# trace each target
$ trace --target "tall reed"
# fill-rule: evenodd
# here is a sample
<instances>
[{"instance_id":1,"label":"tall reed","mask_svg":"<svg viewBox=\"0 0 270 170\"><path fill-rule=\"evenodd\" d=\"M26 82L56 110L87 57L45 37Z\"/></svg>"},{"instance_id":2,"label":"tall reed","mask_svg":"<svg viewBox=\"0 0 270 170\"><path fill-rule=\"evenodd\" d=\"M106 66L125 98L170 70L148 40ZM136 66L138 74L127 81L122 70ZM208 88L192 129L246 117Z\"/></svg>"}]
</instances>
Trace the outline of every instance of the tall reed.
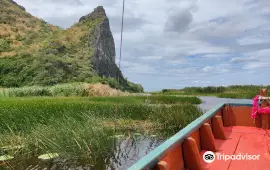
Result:
<instances>
[{"instance_id":1,"label":"tall reed","mask_svg":"<svg viewBox=\"0 0 270 170\"><path fill-rule=\"evenodd\" d=\"M132 96L118 98L114 97L102 98L63 97L55 98L51 97L33 98L0 98L0 148L7 145L15 146L19 145L24 147L20 152L13 152L10 154L18 154L24 156L32 156L37 157L38 155L50 152L56 152L66 159L87 159L91 164L95 164L99 158L105 159L112 156L114 143L113 144L114 135L115 121L117 122L116 126L117 132L129 136L131 132L138 132L139 129L141 133L150 131L160 136L169 137L202 114L196 105L188 103L184 104L164 105L149 105L142 102L141 97L137 98L132 98ZM164 103L166 97L159 99ZM173 99L167 98L170 102L175 100L174 96ZM110 127L105 125L112 122ZM132 102L126 102L130 98ZM155 103L158 98L155 97Z\"/></svg>"},{"instance_id":2,"label":"tall reed","mask_svg":"<svg viewBox=\"0 0 270 170\"><path fill-rule=\"evenodd\" d=\"M82 96L80 97L87 96L111 96L128 95L129 93L118 90L111 88L109 85L99 84L75 83L71 83L67 84L60 84L52 86L34 86L15 88L4 88L0 89L0 97L16 97L37 96L67 96L65 97L72 96Z\"/></svg>"}]
</instances>

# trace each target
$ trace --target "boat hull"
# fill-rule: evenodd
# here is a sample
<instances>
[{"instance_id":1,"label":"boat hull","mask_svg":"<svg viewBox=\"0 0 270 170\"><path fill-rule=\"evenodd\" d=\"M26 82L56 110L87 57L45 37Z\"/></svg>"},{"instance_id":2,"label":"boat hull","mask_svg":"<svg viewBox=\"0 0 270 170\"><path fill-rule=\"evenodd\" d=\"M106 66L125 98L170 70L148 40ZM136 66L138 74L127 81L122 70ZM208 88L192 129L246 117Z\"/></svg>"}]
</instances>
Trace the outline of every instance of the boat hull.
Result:
<instances>
[{"instance_id":1,"label":"boat hull","mask_svg":"<svg viewBox=\"0 0 270 170\"><path fill-rule=\"evenodd\" d=\"M270 156L269 152L270 144L270 131L265 124L269 125L270 115L261 115L256 120L251 118L252 104L225 103L217 106L212 109L191 123L186 127L173 136L128 169L131 170L145 169L166 170L181 170L187 169L192 170L215 169L219 170L226 169L234 170L243 169L270 169ZM204 152L210 151L217 155L233 155L237 156L242 154L251 155L260 155L260 159L255 161L247 160L221 160L215 159L215 162L207 163L204 159Z\"/></svg>"}]
</instances>

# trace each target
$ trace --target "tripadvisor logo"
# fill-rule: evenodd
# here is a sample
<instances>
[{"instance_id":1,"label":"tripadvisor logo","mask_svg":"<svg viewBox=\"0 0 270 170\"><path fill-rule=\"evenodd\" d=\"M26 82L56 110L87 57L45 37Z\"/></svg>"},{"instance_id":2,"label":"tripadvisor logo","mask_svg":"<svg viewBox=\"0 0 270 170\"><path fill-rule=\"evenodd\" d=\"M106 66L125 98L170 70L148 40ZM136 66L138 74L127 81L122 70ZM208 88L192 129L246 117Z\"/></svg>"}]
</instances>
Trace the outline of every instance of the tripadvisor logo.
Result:
<instances>
[{"instance_id":1,"label":"tripadvisor logo","mask_svg":"<svg viewBox=\"0 0 270 170\"><path fill-rule=\"evenodd\" d=\"M213 152L209 151L205 152L203 155L203 159L206 163L210 163L214 162L215 158L215 154Z\"/></svg>"},{"instance_id":2,"label":"tripadvisor logo","mask_svg":"<svg viewBox=\"0 0 270 170\"><path fill-rule=\"evenodd\" d=\"M216 160L214 159L227 161L232 160L258 160L260 159L260 155L251 155L239 153L235 155L227 155L223 153L216 153L215 155L215 153L211 151L208 151L203 154L203 160L207 163L211 163L215 161Z\"/></svg>"}]
</instances>

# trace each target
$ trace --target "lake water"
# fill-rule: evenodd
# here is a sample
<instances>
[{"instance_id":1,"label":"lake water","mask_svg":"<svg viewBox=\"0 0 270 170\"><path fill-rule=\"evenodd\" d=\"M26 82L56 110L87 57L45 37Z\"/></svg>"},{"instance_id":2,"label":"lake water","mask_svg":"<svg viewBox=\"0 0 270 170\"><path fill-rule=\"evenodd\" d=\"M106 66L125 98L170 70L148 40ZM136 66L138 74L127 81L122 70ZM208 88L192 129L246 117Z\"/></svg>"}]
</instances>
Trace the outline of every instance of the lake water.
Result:
<instances>
[{"instance_id":1,"label":"lake water","mask_svg":"<svg viewBox=\"0 0 270 170\"><path fill-rule=\"evenodd\" d=\"M211 109L215 106L221 103L252 103L252 100L250 99L235 99L223 98L219 98L212 96L198 96L203 102L198 106L205 111L207 111Z\"/></svg>"},{"instance_id":2,"label":"lake water","mask_svg":"<svg viewBox=\"0 0 270 170\"><path fill-rule=\"evenodd\" d=\"M9 162L8 169L23 170L125 170L135 163L141 158L147 154L161 144L165 140L162 140L157 137L148 137L140 135L133 138L121 139L117 140L116 146L118 146L114 148L114 155L115 153L114 159L110 158L106 160L97 160L98 163L96 165L92 165L84 161L80 163L80 161L76 161L72 162L68 160L60 159L56 158L52 160L41 161L36 158L16 158ZM0 165L0 170L3 166Z\"/></svg>"},{"instance_id":3,"label":"lake water","mask_svg":"<svg viewBox=\"0 0 270 170\"><path fill-rule=\"evenodd\" d=\"M36 159L32 159L22 160L14 159L11 163L12 169L16 169L20 170L21 169L34 170L38 169L49 170L57 169L70 170L87 170L98 169L104 170L102 169L111 170L125 170L151 151L161 144L161 143L165 141L156 137L137 136L136 138L130 139L119 140L117 146L118 146L115 150L115 158L107 160L102 160L98 165L94 166L87 164L82 165L78 162L74 163L70 163L69 161L65 160L57 160L57 159L50 161L43 162ZM198 106L205 112L209 110L218 104L226 102L249 103L253 100L243 99L236 99L220 98L209 96L200 96L199 98L204 102Z\"/></svg>"}]
</instances>

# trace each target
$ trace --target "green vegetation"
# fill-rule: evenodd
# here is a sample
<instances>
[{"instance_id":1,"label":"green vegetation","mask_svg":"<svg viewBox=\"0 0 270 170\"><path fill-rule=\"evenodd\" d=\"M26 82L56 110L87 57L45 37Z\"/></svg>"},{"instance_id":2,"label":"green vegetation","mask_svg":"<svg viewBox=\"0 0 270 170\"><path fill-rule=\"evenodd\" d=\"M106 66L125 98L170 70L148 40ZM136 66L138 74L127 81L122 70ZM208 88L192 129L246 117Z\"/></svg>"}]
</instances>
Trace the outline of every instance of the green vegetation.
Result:
<instances>
[{"instance_id":1,"label":"green vegetation","mask_svg":"<svg viewBox=\"0 0 270 170\"><path fill-rule=\"evenodd\" d=\"M156 92L151 94L157 95L161 94L168 95L192 95L194 96L199 95L212 96L216 96L222 98L245 98L250 99L254 97L255 95L259 94L261 88L265 88L270 89L270 86L266 86L260 85L262 86L254 85L233 85L231 86L226 86L228 87L220 86L216 87L212 86L204 87L187 87L183 89L178 90L176 89L164 89L160 92Z\"/></svg>"},{"instance_id":2,"label":"green vegetation","mask_svg":"<svg viewBox=\"0 0 270 170\"><path fill-rule=\"evenodd\" d=\"M0 97L15 97L34 96L88 96L88 92L87 87L84 83L76 83L72 84L64 84L52 86L43 87L39 86L35 86L18 88L12 88L0 89Z\"/></svg>"},{"instance_id":3,"label":"green vegetation","mask_svg":"<svg viewBox=\"0 0 270 170\"><path fill-rule=\"evenodd\" d=\"M10 43L12 42L8 41L10 40L0 39L0 52L2 52L10 50Z\"/></svg>"},{"instance_id":4,"label":"green vegetation","mask_svg":"<svg viewBox=\"0 0 270 170\"><path fill-rule=\"evenodd\" d=\"M221 86L216 87L210 86L206 87L187 87L183 89L185 92L190 93L224 93L226 88Z\"/></svg>"},{"instance_id":5,"label":"green vegetation","mask_svg":"<svg viewBox=\"0 0 270 170\"><path fill-rule=\"evenodd\" d=\"M38 56L34 58L28 55L29 54L24 54L24 56L18 57L9 57L0 59L0 75L1 73L0 82L0 86L5 87L19 87L29 85L50 86L61 83L72 82L76 82L99 83L108 84L110 87L131 92L143 92L143 89L141 85L135 84L126 80L126 83L120 85L115 78L103 78L96 75L89 71L87 67L83 68L81 64L75 61L74 59L67 61L63 58L53 55L49 55L45 58Z\"/></svg>"},{"instance_id":6,"label":"green vegetation","mask_svg":"<svg viewBox=\"0 0 270 170\"><path fill-rule=\"evenodd\" d=\"M95 164L98 159L104 159L113 156L114 152L113 148L114 144L113 140L115 135L125 135L124 138L135 135L138 133L148 135L158 134L161 137L168 137L175 133L202 114L201 110L196 106L190 103L194 98L169 96L155 96L147 98L154 103L179 103L172 105L148 105L144 103L145 97L139 96L128 96L126 97L95 97L91 98L75 97L49 97L7 98L0 98L0 148L16 148L12 150L9 150L7 154L16 158L21 157L37 157L43 154L52 153L56 153L60 156L70 160L85 159L91 164ZM4 147L6 146L23 146L21 147ZM116 126L116 133L113 131Z\"/></svg>"},{"instance_id":7,"label":"green vegetation","mask_svg":"<svg viewBox=\"0 0 270 170\"><path fill-rule=\"evenodd\" d=\"M91 85L86 83L75 83L71 84L61 84L53 86L44 87L38 86L27 87L21 88L14 88L0 89L0 97L34 97L32 96L40 97L44 96L50 97L48 96L55 97L76 97L96 96L92 94L95 89L91 88ZM196 97L182 97L162 95L157 96L153 95L147 96L136 96L126 93L130 96L121 96L119 95L126 94L119 91L116 93L117 97L97 97L87 98L88 101L99 102L113 102L113 103L117 102L121 103L122 102L137 103L160 104L170 104L185 103L200 104L201 100ZM100 89L104 91L104 89Z\"/></svg>"},{"instance_id":8,"label":"green vegetation","mask_svg":"<svg viewBox=\"0 0 270 170\"><path fill-rule=\"evenodd\" d=\"M156 122L158 123L155 123L156 128L159 127L158 132L163 136L167 136L167 137L171 136L176 133L181 129L188 125L191 122L200 116L201 116L202 112L202 111L193 105L188 104L184 104L180 105L173 105L172 107L168 107L162 106L161 108L157 108L157 112L150 115L152 121Z\"/></svg>"},{"instance_id":9,"label":"green vegetation","mask_svg":"<svg viewBox=\"0 0 270 170\"><path fill-rule=\"evenodd\" d=\"M231 93L217 94L217 97L222 98L227 98L238 99L236 98L241 99L253 99L257 94L258 96L259 92L250 92L248 93Z\"/></svg>"},{"instance_id":10,"label":"green vegetation","mask_svg":"<svg viewBox=\"0 0 270 170\"><path fill-rule=\"evenodd\" d=\"M72 83L68 84L60 84L53 86L43 86L45 87L39 86L33 86L18 88L4 88L0 89L0 97L16 97L35 96L55 96L53 97L60 96L67 96L65 97L72 96L81 96L81 97L85 96L89 96L90 94L89 84L85 83Z\"/></svg>"},{"instance_id":11,"label":"green vegetation","mask_svg":"<svg viewBox=\"0 0 270 170\"><path fill-rule=\"evenodd\" d=\"M88 83L96 82L101 83L107 83L113 88L131 92L142 92L143 90L142 86L128 81L120 76L121 80L119 84L114 78L101 78L92 67L91 58L94 51L94 47L89 46L97 35L89 34L91 32L105 19L105 15L97 15L90 20L84 20L71 26L69 29L65 30L47 23L41 19L32 16L24 10L24 8L18 5L13 0L1 0L0 5L0 76L0 87L20 87L37 85L40 86L51 86L61 83L87 82Z\"/></svg>"},{"instance_id":12,"label":"green vegetation","mask_svg":"<svg viewBox=\"0 0 270 170\"><path fill-rule=\"evenodd\" d=\"M157 96L148 96L150 97L142 96L138 97L142 99L150 100L150 103L159 104L170 104L185 103L200 104L201 102L201 100L199 98L195 97L182 97L172 96L161 95Z\"/></svg>"}]
</instances>

